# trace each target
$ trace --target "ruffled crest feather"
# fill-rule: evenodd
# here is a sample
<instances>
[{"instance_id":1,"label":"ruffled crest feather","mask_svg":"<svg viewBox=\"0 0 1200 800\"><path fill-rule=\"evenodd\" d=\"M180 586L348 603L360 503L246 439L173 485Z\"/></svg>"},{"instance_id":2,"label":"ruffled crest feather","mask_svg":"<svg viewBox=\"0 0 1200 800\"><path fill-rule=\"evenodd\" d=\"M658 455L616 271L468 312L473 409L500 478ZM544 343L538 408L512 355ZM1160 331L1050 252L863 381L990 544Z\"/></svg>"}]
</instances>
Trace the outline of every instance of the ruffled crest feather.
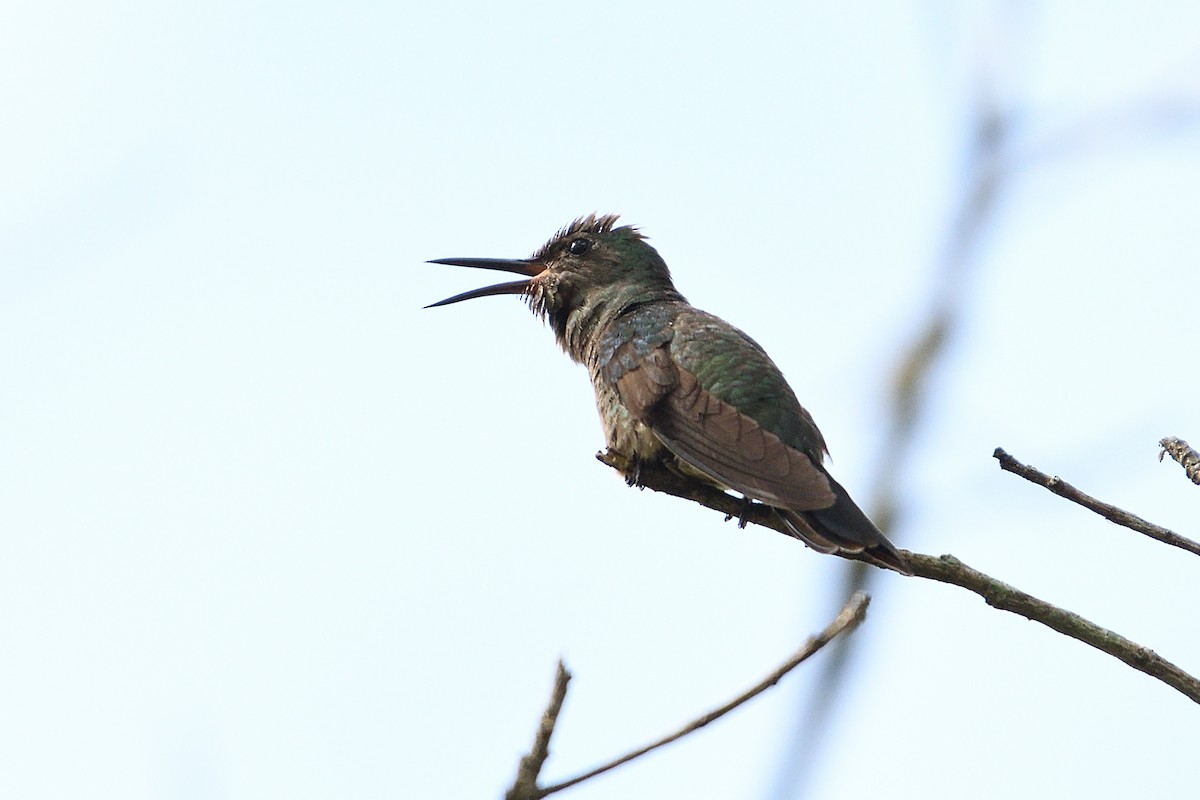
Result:
<instances>
[{"instance_id":1,"label":"ruffled crest feather","mask_svg":"<svg viewBox=\"0 0 1200 800\"><path fill-rule=\"evenodd\" d=\"M557 232L553 237L535 252L531 258L535 260L544 257L563 241L581 233L588 233L596 235L606 234L616 230L628 231L638 239L645 239L635 226L628 226L614 227L620 216L616 214L598 215L594 213L577 219Z\"/></svg>"}]
</instances>

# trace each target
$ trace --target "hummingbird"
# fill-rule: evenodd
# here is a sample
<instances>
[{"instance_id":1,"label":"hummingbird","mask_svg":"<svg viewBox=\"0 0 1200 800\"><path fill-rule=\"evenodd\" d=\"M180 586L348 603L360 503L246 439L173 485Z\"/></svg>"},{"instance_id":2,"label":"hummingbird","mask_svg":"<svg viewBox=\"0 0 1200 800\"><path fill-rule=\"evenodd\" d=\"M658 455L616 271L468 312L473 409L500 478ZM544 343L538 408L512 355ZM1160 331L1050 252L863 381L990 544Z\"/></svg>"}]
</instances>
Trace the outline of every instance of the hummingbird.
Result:
<instances>
[{"instance_id":1,"label":"hummingbird","mask_svg":"<svg viewBox=\"0 0 1200 800\"><path fill-rule=\"evenodd\" d=\"M426 306L435 307L493 295L518 295L550 326L561 349L589 370L608 449L630 463L625 479L634 485L641 465L658 462L684 475L734 492L774 508L792 535L820 553L851 553L876 565L912 574L905 560L825 468L826 442L810 414L803 408L778 367L752 338L723 320L692 306L676 289L665 261L636 226L617 226L618 215L590 215L574 220L527 259L441 258L428 263L512 272L526 277L465 292Z\"/></svg>"}]
</instances>

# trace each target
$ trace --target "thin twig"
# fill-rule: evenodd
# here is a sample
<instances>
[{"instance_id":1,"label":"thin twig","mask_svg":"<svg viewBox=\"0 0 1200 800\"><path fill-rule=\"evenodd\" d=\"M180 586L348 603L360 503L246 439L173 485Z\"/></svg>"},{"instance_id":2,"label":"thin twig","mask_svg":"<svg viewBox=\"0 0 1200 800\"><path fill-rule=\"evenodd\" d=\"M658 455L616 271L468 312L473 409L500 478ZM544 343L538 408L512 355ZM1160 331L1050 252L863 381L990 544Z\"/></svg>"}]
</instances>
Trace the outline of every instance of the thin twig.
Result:
<instances>
[{"instance_id":1,"label":"thin twig","mask_svg":"<svg viewBox=\"0 0 1200 800\"><path fill-rule=\"evenodd\" d=\"M938 557L901 550L916 576L959 586L980 595L994 608L1018 614L1111 655L1132 667L1165 683L1200 704L1200 681L1146 648L1065 610L1027 594L983 573L966 566L952 556ZM789 535L784 522L768 507L756 503L746 508L744 502L716 488L681 476L662 466L642 463L639 477L641 486L692 501L734 517L744 514L746 521ZM600 461L620 470L628 465L622 457L612 454L598 454ZM859 561L854 554L838 554L845 558Z\"/></svg>"},{"instance_id":2,"label":"thin twig","mask_svg":"<svg viewBox=\"0 0 1200 800\"><path fill-rule=\"evenodd\" d=\"M1018 461L1001 448L996 448L993 455L999 462L1001 468L1047 489L1053 493L1078 504L1104 517L1110 521L1164 543L1200 556L1200 544L1115 506L1101 501L1081 491L1056 476L1051 476Z\"/></svg>"},{"instance_id":3,"label":"thin twig","mask_svg":"<svg viewBox=\"0 0 1200 800\"><path fill-rule=\"evenodd\" d=\"M732 700L692 721L673 733L580 775L553 785L538 789L520 797L535 800L579 784L651 752L694 732L727 714L775 685L785 676L844 631L852 630L863 620L869 601L869 596L861 592L856 592L829 625L818 634L808 639L796 653L778 668L757 684Z\"/></svg>"},{"instance_id":4,"label":"thin twig","mask_svg":"<svg viewBox=\"0 0 1200 800\"><path fill-rule=\"evenodd\" d=\"M546 793L537 786L537 779L549 753L549 743L555 727L558 715L561 709L571 676L560 659L557 666L555 682L549 703L543 714L530 752L521 758L513 784L505 794L506 800L535 800Z\"/></svg>"},{"instance_id":5,"label":"thin twig","mask_svg":"<svg viewBox=\"0 0 1200 800\"><path fill-rule=\"evenodd\" d=\"M1159 443L1162 449L1159 455L1160 463L1165 454L1170 454L1173 459L1183 467L1188 478L1195 484L1200 485L1200 454L1190 447L1187 442L1177 437L1162 438Z\"/></svg>"}]
</instances>

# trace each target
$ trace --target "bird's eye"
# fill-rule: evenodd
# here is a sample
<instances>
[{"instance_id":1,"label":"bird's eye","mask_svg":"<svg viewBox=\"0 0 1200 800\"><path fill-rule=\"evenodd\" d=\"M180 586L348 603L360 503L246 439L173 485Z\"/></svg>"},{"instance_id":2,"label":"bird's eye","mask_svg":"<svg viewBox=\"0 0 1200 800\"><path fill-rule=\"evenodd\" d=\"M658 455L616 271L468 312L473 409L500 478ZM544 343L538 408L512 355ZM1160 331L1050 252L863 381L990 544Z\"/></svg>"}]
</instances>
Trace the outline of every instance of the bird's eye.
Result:
<instances>
[{"instance_id":1,"label":"bird's eye","mask_svg":"<svg viewBox=\"0 0 1200 800\"><path fill-rule=\"evenodd\" d=\"M570 254L578 256L585 254L591 248L591 241L584 238L579 238L572 241L568 248Z\"/></svg>"}]
</instances>

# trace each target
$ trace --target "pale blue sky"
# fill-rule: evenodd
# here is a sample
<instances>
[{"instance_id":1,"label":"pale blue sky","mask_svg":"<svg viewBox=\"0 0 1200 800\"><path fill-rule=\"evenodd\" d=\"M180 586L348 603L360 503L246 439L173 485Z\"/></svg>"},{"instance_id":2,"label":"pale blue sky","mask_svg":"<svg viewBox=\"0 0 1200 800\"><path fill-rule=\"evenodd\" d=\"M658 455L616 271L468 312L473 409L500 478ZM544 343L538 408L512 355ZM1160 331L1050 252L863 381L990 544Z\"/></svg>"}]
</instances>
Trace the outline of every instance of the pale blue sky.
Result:
<instances>
[{"instance_id":1,"label":"pale blue sky","mask_svg":"<svg viewBox=\"0 0 1200 800\"><path fill-rule=\"evenodd\" d=\"M965 156L964 120L979 62L998 64L1002 99L1018 105L1017 151L1031 154L1082 124L1063 148L1027 162L990 221L977 277L966 284L965 325L940 368L934 405L902 484L908 515L898 543L924 552L947 553L1148 645L1194 673L1200 670L1198 561L1121 529L996 469L994 446L1192 537L1200 493L1155 452L1164 434L1200 440L1195 309L1200 290L1200 17L1192 3L1022 4L1005 31L988 4L375 4L49 3L8 7L0 27L0 372L0 796L30 798L499 797L528 745L561 654L576 673L545 777L561 779L670 730L762 677L830 617L842 564L767 531L743 531L686 502L631 490L591 456L603 445L585 373L556 350L549 332L511 297L425 311L423 304L486 282L489 276L422 262L451 255L523 257L578 214L617 211L652 237L690 300L746 329L772 353L831 442L834 474L865 503L879 450L890 365L924 312ZM859 641L862 656L812 788L823 798L889 797L978 798L1176 796L1194 787L1196 706L1161 684L955 588L884 575ZM765 797L816 666L686 742L571 792L571 798ZM1163 103L1192 113L1168 133L1147 122Z\"/></svg>"}]
</instances>

